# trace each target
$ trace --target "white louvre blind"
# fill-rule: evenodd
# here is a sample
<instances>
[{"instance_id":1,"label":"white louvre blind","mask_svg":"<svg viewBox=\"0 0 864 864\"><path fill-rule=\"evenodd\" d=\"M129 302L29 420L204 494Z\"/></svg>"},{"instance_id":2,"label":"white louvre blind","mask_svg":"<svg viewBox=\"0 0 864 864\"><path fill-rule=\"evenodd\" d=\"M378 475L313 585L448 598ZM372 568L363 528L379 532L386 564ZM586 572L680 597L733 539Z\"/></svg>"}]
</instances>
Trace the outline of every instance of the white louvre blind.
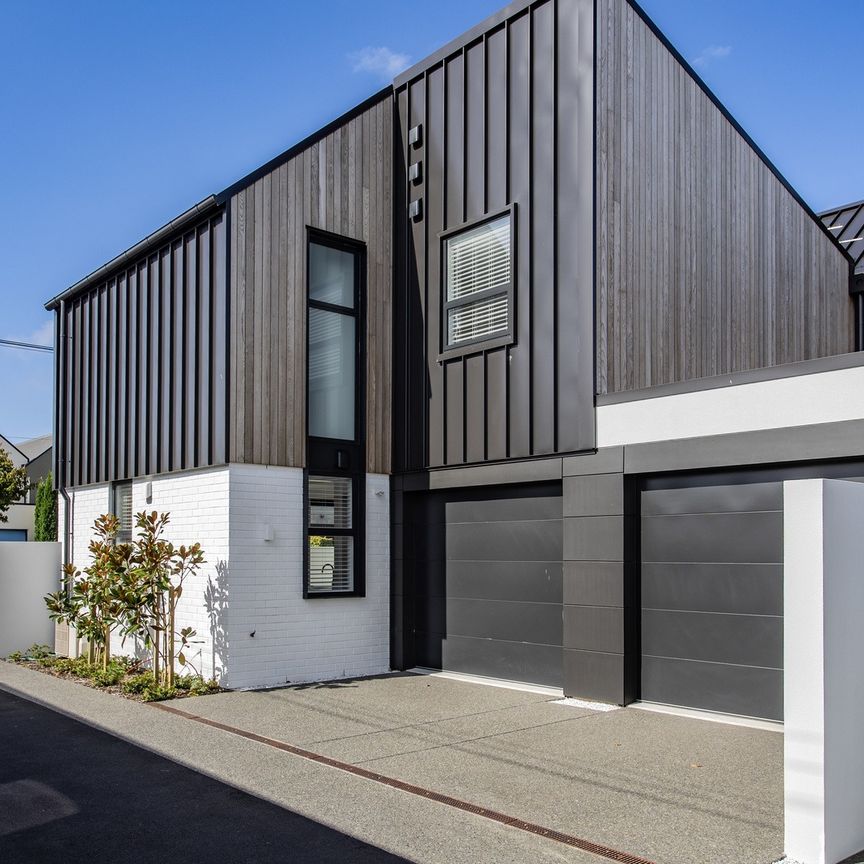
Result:
<instances>
[{"instance_id":1,"label":"white louvre blind","mask_svg":"<svg viewBox=\"0 0 864 864\"><path fill-rule=\"evenodd\" d=\"M447 300L452 301L486 290L509 285L511 277L510 217L507 215L461 233L447 240Z\"/></svg>"},{"instance_id":2,"label":"white louvre blind","mask_svg":"<svg viewBox=\"0 0 864 864\"><path fill-rule=\"evenodd\" d=\"M512 273L511 248L511 220L509 214L449 237L446 242L446 268L447 280L446 293L447 345L452 346L507 334L509 329Z\"/></svg>"},{"instance_id":3,"label":"white louvre blind","mask_svg":"<svg viewBox=\"0 0 864 864\"><path fill-rule=\"evenodd\" d=\"M352 479L347 477L310 476L308 480L308 520L309 568L307 583L309 593L349 592L354 590L353 536L348 533L352 527Z\"/></svg>"},{"instance_id":4,"label":"white louvre blind","mask_svg":"<svg viewBox=\"0 0 864 864\"><path fill-rule=\"evenodd\" d=\"M354 586L353 571L353 538L349 536L327 536L309 535L309 563L308 586L309 592L345 592L352 591Z\"/></svg>"},{"instance_id":5,"label":"white louvre blind","mask_svg":"<svg viewBox=\"0 0 864 864\"><path fill-rule=\"evenodd\" d=\"M119 520L120 524L116 540L122 542L127 542L132 539L133 525L132 502L132 483L123 483L115 486L115 515Z\"/></svg>"},{"instance_id":6,"label":"white louvre blind","mask_svg":"<svg viewBox=\"0 0 864 864\"><path fill-rule=\"evenodd\" d=\"M506 293L452 308L448 312L448 341L451 345L466 341L508 332L509 322L508 308L510 299Z\"/></svg>"}]
</instances>

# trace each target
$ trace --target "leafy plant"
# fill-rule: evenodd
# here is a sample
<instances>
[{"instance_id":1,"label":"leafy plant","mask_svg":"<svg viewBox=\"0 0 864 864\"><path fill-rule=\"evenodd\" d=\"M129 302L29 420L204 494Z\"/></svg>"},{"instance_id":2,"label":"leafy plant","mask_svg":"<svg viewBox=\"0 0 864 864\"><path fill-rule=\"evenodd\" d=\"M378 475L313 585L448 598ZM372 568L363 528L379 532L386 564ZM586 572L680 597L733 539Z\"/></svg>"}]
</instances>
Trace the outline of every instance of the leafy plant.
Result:
<instances>
[{"instance_id":1,"label":"leafy plant","mask_svg":"<svg viewBox=\"0 0 864 864\"><path fill-rule=\"evenodd\" d=\"M48 657L53 653L49 645L35 643L26 651L26 656L30 659L37 660Z\"/></svg>"},{"instance_id":2,"label":"leafy plant","mask_svg":"<svg viewBox=\"0 0 864 864\"><path fill-rule=\"evenodd\" d=\"M16 467L5 449L0 446L0 522L4 523L8 521L6 513L11 506L22 498L29 490L31 485L24 466Z\"/></svg>"},{"instance_id":3,"label":"leafy plant","mask_svg":"<svg viewBox=\"0 0 864 864\"><path fill-rule=\"evenodd\" d=\"M13 651L8 655L6 659L11 662L20 662L24 659L21 651Z\"/></svg>"},{"instance_id":4,"label":"leafy plant","mask_svg":"<svg viewBox=\"0 0 864 864\"><path fill-rule=\"evenodd\" d=\"M52 473L50 473L40 481L37 487L34 511L34 536L36 541L43 542L53 542L57 540L57 494L53 487Z\"/></svg>"},{"instance_id":5,"label":"leafy plant","mask_svg":"<svg viewBox=\"0 0 864 864\"><path fill-rule=\"evenodd\" d=\"M151 667L157 685L173 688L175 679L175 660L182 666L187 664L185 651L197 632L191 626L176 631L176 613L186 578L204 563L204 554L199 543L177 547L163 538L164 530L170 520L168 513L158 514L154 512L136 514L137 539L133 543L126 583L126 621L124 633L141 637L151 652Z\"/></svg>"},{"instance_id":6,"label":"leafy plant","mask_svg":"<svg viewBox=\"0 0 864 864\"><path fill-rule=\"evenodd\" d=\"M89 545L91 563L82 573L71 563L64 566L61 590L45 597L51 619L72 625L88 641L88 662L92 664L99 658L106 670L110 659L111 630L125 620L130 597L128 573L131 551L130 544L115 542L120 521L110 513L96 519L93 528L96 535Z\"/></svg>"}]
</instances>

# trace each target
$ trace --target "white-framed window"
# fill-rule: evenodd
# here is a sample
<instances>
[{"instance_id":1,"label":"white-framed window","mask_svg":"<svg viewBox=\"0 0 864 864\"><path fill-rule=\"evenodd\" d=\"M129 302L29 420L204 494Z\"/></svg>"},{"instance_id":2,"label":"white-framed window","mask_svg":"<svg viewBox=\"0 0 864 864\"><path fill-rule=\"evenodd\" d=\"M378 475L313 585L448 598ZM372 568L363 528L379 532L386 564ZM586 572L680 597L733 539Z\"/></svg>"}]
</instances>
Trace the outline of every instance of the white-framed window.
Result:
<instances>
[{"instance_id":1,"label":"white-framed window","mask_svg":"<svg viewBox=\"0 0 864 864\"><path fill-rule=\"evenodd\" d=\"M505 213L442 235L444 260L443 347L445 352L489 342L501 345L513 338L513 213L509 210Z\"/></svg>"}]
</instances>

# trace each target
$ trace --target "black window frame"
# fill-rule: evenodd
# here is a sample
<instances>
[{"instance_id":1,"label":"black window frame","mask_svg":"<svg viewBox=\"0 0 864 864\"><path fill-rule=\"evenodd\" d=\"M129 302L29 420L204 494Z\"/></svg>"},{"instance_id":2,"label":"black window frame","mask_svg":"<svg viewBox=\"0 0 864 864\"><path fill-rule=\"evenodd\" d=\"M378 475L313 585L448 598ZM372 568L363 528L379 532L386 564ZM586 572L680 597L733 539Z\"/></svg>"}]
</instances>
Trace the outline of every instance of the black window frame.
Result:
<instances>
[{"instance_id":1,"label":"black window frame","mask_svg":"<svg viewBox=\"0 0 864 864\"><path fill-rule=\"evenodd\" d=\"M135 525L134 508L132 504L133 483L130 479L121 481L116 481L111 484L111 511L116 517L120 523L115 541L119 543L130 542L133 540ZM122 523L122 514L118 505L119 501L119 492L123 487L128 487L130 496L130 522L128 530L124 529Z\"/></svg>"},{"instance_id":2,"label":"black window frame","mask_svg":"<svg viewBox=\"0 0 864 864\"><path fill-rule=\"evenodd\" d=\"M517 250L516 235L517 229L516 204L512 203L506 207L438 233L441 277L440 328L439 362L440 361L514 344L516 331L516 306ZM453 301L448 300L447 267L447 246L450 239L484 224L498 220L505 216L509 216L510 238L510 280L506 287L498 287L471 294ZM469 305L476 301L505 294L508 301L508 328L506 333L499 333L493 336L482 336L449 344L449 313L451 309Z\"/></svg>"},{"instance_id":3,"label":"black window frame","mask_svg":"<svg viewBox=\"0 0 864 864\"><path fill-rule=\"evenodd\" d=\"M304 599L315 599L365 597L365 573L366 431L366 294L367 252L366 245L360 241L307 226L306 252L306 361L305 380L306 384L305 417L307 456L303 482L303 507L304 545L302 590ZM355 342L354 365L355 377L354 440L325 438L309 435L309 337L311 308L355 317ZM310 248L313 243L353 254L355 258L354 309L310 298L311 259ZM310 550L309 536L353 536L353 587L351 591L309 591ZM348 529L333 529L310 525L309 477L326 476L350 478L352 499L352 527Z\"/></svg>"}]
</instances>

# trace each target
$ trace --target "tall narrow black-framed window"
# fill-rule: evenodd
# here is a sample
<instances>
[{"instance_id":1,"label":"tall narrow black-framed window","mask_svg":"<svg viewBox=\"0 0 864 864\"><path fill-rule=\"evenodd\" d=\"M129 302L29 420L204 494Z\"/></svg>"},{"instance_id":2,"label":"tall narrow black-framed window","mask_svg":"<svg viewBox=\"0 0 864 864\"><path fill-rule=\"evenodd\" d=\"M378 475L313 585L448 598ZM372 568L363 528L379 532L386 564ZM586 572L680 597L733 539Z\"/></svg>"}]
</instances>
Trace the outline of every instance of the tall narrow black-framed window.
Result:
<instances>
[{"instance_id":1,"label":"tall narrow black-framed window","mask_svg":"<svg viewBox=\"0 0 864 864\"><path fill-rule=\"evenodd\" d=\"M115 540L119 542L130 542L132 538L134 525L133 526L132 483L128 482L117 482L112 485L112 495L111 508L113 513L119 521L119 527Z\"/></svg>"},{"instance_id":2,"label":"tall narrow black-framed window","mask_svg":"<svg viewBox=\"0 0 864 864\"><path fill-rule=\"evenodd\" d=\"M442 296L442 354L449 355L512 343L514 333L514 278L513 274L514 242L513 224L515 208L510 206L505 212L454 228L441 234L444 280Z\"/></svg>"},{"instance_id":3,"label":"tall narrow black-framed window","mask_svg":"<svg viewBox=\"0 0 864 864\"><path fill-rule=\"evenodd\" d=\"M306 541L303 597L365 596L365 343L365 247L341 237L310 229L307 247L307 465L305 480Z\"/></svg>"}]
</instances>

